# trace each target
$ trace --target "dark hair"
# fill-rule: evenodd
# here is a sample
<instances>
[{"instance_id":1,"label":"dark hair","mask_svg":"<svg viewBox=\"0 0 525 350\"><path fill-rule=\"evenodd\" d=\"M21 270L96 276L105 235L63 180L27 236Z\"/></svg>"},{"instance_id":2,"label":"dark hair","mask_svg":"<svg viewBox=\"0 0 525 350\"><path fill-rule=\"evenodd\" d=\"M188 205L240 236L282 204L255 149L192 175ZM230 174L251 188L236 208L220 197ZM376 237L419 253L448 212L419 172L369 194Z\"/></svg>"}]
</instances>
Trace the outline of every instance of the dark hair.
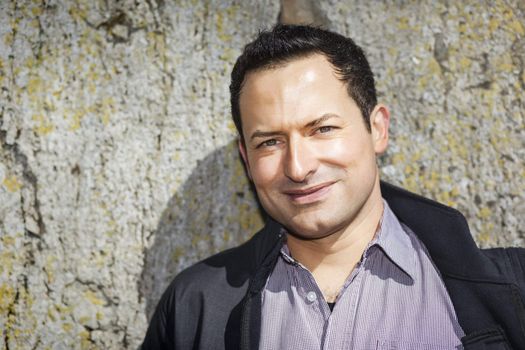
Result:
<instances>
[{"instance_id":1,"label":"dark hair","mask_svg":"<svg viewBox=\"0 0 525 350\"><path fill-rule=\"evenodd\" d=\"M305 57L317 53L324 55L333 66L340 80L346 83L349 96L355 101L363 116L366 126L370 132L369 116L377 103L373 74L363 51L353 40L333 32L314 27L301 25L277 25L272 30L260 32L256 39L245 46L243 51L235 63L231 74L230 97L232 116L236 127L242 140L242 125L240 113L239 99L245 78L248 72L264 69L271 69L287 63L294 59Z\"/></svg>"}]
</instances>

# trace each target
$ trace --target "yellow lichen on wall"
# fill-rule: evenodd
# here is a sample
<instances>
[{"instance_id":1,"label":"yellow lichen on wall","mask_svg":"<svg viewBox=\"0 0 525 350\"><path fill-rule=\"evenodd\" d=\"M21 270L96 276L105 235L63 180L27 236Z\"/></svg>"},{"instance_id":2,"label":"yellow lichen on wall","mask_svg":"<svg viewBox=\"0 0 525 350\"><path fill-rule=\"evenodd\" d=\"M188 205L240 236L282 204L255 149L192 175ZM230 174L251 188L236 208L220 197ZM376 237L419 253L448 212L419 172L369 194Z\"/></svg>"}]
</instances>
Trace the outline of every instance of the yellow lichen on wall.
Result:
<instances>
[{"instance_id":1,"label":"yellow lichen on wall","mask_svg":"<svg viewBox=\"0 0 525 350\"><path fill-rule=\"evenodd\" d=\"M22 187L22 184L15 175L11 175L13 176L9 176L4 179L3 178L2 185L10 192L15 192L19 191Z\"/></svg>"},{"instance_id":2,"label":"yellow lichen on wall","mask_svg":"<svg viewBox=\"0 0 525 350\"><path fill-rule=\"evenodd\" d=\"M15 301L16 291L10 286L6 283L0 285L0 314L4 315L8 315L12 310Z\"/></svg>"},{"instance_id":3,"label":"yellow lichen on wall","mask_svg":"<svg viewBox=\"0 0 525 350\"><path fill-rule=\"evenodd\" d=\"M32 338L34 338L34 329L38 321L32 311L34 300L33 296L23 286L14 291L8 287L4 289L0 284L0 299L5 298L3 301L11 302L7 306L7 310L1 310L8 313L2 313L3 315L7 315L7 321L5 324L4 334L6 341L10 344L16 344L14 348L23 349L23 345L31 342ZM6 305L0 304L0 308ZM14 292L14 299L12 296Z\"/></svg>"},{"instance_id":4,"label":"yellow lichen on wall","mask_svg":"<svg viewBox=\"0 0 525 350\"><path fill-rule=\"evenodd\" d=\"M381 162L385 169L383 178L457 208L466 215L474 236L482 246L523 244L523 209L519 204L525 192L525 181L522 175L523 157L519 150L524 148L523 100L525 43L523 31L523 13L515 1L471 2L458 4L441 1L406 5L380 4L374 12L365 2L354 3L333 1L322 6L330 18L339 18L333 22L335 29L352 36L367 52L377 79L377 85L381 101L391 107L391 145ZM373 26L377 30L371 31L359 30Z\"/></svg>"}]
</instances>

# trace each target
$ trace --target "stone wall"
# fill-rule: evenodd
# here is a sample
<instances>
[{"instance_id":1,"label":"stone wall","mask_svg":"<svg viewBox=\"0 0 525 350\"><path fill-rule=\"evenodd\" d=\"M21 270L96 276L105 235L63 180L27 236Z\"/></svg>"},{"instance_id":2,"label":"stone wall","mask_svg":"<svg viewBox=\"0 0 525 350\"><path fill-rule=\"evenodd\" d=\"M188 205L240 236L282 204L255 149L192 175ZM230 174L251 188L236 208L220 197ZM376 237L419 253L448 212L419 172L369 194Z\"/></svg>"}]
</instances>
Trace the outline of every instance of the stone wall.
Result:
<instances>
[{"instance_id":1,"label":"stone wall","mask_svg":"<svg viewBox=\"0 0 525 350\"><path fill-rule=\"evenodd\" d=\"M392 111L392 141L388 153L383 160L383 178L457 208L467 216L475 238L481 246L508 245L525 245L525 47L525 3L521 1L463 1L459 2L439 1L373 1L322 1L322 8L331 20L333 29L351 36L366 49L377 79L380 98L390 106Z\"/></svg>"},{"instance_id":2,"label":"stone wall","mask_svg":"<svg viewBox=\"0 0 525 350\"><path fill-rule=\"evenodd\" d=\"M353 37L366 50L377 77L380 99L392 107L392 145L381 161L385 179L454 206L466 213L477 241L484 246L525 244L525 136L524 119L525 9L521 1L467 1L461 6L448 2L370 1L173 1L154 0L120 1L12 1L0 2L0 349L136 349L143 337L147 320L164 288L177 271L214 252L240 243L263 224L236 151L235 130L229 114L229 72L243 45L262 28L269 27L279 20L316 22Z\"/></svg>"}]
</instances>

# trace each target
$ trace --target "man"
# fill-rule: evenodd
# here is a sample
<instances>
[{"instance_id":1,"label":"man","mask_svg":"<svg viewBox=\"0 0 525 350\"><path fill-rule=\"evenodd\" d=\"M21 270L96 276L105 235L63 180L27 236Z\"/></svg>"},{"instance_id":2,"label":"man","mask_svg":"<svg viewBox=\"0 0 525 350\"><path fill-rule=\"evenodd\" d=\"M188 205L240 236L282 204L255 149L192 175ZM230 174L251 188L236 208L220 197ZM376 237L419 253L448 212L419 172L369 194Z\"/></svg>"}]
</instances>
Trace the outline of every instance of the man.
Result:
<instances>
[{"instance_id":1,"label":"man","mask_svg":"<svg viewBox=\"0 0 525 350\"><path fill-rule=\"evenodd\" d=\"M145 338L143 349L175 348L180 349L437 349L525 349L525 253L520 249L497 249L482 251L476 247L462 215L455 210L381 182L375 158L387 149L389 114L387 107L377 102L373 75L362 50L350 39L334 33L306 26L277 26L271 31L262 33L244 49L232 72L231 93L232 114L240 136L239 149L262 206L271 218L263 230L242 246L218 254L185 270L176 277L160 301Z\"/></svg>"}]
</instances>

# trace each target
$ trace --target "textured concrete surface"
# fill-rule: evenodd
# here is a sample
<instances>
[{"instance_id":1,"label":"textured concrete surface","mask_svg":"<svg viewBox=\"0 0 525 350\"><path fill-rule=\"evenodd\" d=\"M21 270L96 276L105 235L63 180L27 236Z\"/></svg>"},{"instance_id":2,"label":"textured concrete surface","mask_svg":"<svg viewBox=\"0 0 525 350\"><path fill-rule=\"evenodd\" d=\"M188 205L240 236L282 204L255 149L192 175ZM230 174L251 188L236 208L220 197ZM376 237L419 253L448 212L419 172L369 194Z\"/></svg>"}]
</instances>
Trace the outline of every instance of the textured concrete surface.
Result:
<instances>
[{"instance_id":1,"label":"textured concrete surface","mask_svg":"<svg viewBox=\"0 0 525 350\"><path fill-rule=\"evenodd\" d=\"M525 126L524 122L525 98L525 6L522 1L410 2L374 2L373 6L368 1L322 1L322 7L332 21L333 29L354 37L359 44L365 47L377 79L380 98L391 106L393 119L392 128L393 139L388 153L382 162L384 178L461 210L468 218L476 240L481 246L508 245L525 245Z\"/></svg>"},{"instance_id":2,"label":"textured concrete surface","mask_svg":"<svg viewBox=\"0 0 525 350\"><path fill-rule=\"evenodd\" d=\"M250 199L242 171L234 159L218 158L207 163L208 170L230 177L231 183L221 183L214 173L207 173L193 189L184 185L195 167L209 154L228 145L234 137L234 127L229 116L229 70L242 45L261 28L276 21L280 5L261 1L209 2L189 1L138 1L5 1L0 4L1 163L0 174L0 349L92 349L137 348L147 325L146 306L156 298L177 268L216 250L240 241L249 234L246 228L260 222L255 204ZM203 207L201 201L210 190L207 181L212 178L225 190L213 198L219 205ZM175 228L173 241L161 246L164 223L169 221L174 214L170 228ZM230 214L211 231L205 218L222 212ZM226 188L241 188L233 199ZM148 285L140 281L148 281L155 275L159 283ZM159 264L146 263L153 253ZM187 190L186 200L175 194Z\"/></svg>"},{"instance_id":3,"label":"textured concrete surface","mask_svg":"<svg viewBox=\"0 0 525 350\"><path fill-rule=\"evenodd\" d=\"M525 133L524 120L525 8L520 1L466 1L460 6L450 2L280 1L49 1L5 1L0 3L0 338L0 349L135 349L144 335L148 317L168 282L180 269L216 251L238 244L263 224L237 155L234 128L229 116L228 73L241 47L261 28L273 25L279 18L327 23L330 28L352 36L367 52L377 77L380 98L392 108L392 146L381 162L386 179L456 207L467 215L476 240L484 246L525 244Z\"/></svg>"}]
</instances>

